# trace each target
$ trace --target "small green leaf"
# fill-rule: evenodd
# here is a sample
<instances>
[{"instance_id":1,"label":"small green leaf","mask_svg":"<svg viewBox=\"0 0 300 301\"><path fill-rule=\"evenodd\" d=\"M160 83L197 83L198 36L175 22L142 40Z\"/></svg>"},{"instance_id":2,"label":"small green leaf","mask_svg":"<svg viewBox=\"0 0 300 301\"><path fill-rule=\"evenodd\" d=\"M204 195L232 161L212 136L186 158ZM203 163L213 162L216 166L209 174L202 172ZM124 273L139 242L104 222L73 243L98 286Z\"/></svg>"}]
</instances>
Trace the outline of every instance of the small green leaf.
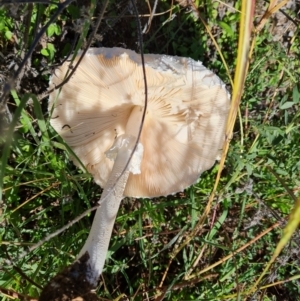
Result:
<instances>
[{"instance_id":1,"label":"small green leaf","mask_svg":"<svg viewBox=\"0 0 300 301\"><path fill-rule=\"evenodd\" d=\"M52 43L48 43L47 46L47 48L49 52L49 59L51 60L54 58L55 50L56 52L55 47Z\"/></svg>"},{"instance_id":2,"label":"small green leaf","mask_svg":"<svg viewBox=\"0 0 300 301\"><path fill-rule=\"evenodd\" d=\"M278 107L282 110L285 110L290 108L296 103L289 101L287 102L283 103L285 104L280 105L280 107Z\"/></svg>"},{"instance_id":3,"label":"small green leaf","mask_svg":"<svg viewBox=\"0 0 300 301\"><path fill-rule=\"evenodd\" d=\"M296 85L293 89L293 102L296 104L300 102L300 98L299 91L297 86Z\"/></svg>"},{"instance_id":4,"label":"small green leaf","mask_svg":"<svg viewBox=\"0 0 300 301\"><path fill-rule=\"evenodd\" d=\"M11 39L13 35L13 33L12 32L8 30L8 31L5 32L5 36L7 40L11 40Z\"/></svg>"},{"instance_id":5,"label":"small green leaf","mask_svg":"<svg viewBox=\"0 0 300 301\"><path fill-rule=\"evenodd\" d=\"M228 36L233 36L234 34L234 33L231 27L226 23L222 21L220 21L219 24L222 28L226 32Z\"/></svg>"},{"instance_id":6,"label":"small green leaf","mask_svg":"<svg viewBox=\"0 0 300 301\"><path fill-rule=\"evenodd\" d=\"M54 24L50 24L48 28L47 29L47 36L49 37L53 36L54 32L55 34L55 29L56 25Z\"/></svg>"},{"instance_id":7,"label":"small green leaf","mask_svg":"<svg viewBox=\"0 0 300 301\"><path fill-rule=\"evenodd\" d=\"M55 28L55 33L56 35L60 35L61 33L61 29L59 25L56 25Z\"/></svg>"},{"instance_id":8,"label":"small green leaf","mask_svg":"<svg viewBox=\"0 0 300 301\"><path fill-rule=\"evenodd\" d=\"M4 31L5 27L5 23L1 20L0 21L0 32L3 31Z\"/></svg>"},{"instance_id":9,"label":"small green leaf","mask_svg":"<svg viewBox=\"0 0 300 301\"><path fill-rule=\"evenodd\" d=\"M55 52L55 48L53 44L52 43L48 43L47 45L47 49L51 52Z\"/></svg>"},{"instance_id":10,"label":"small green leaf","mask_svg":"<svg viewBox=\"0 0 300 301\"><path fill-rule=\"evenodd\" d=\"M44 48L46 49L42 49L41 52L41 54L48 57L50 54L48 50L49 49Z\"/></svg>"},{"instance_id":11,"label":"small green leaf","mask_svg":"<svg viewBox=\"0 0 300 301\"><path fill-rule=\"evenodd\" d=\"M61 34L61 29L59 25L55 24L50 24L50 25L47 29L47 35L48 37L52 37L55 33L57 35Z\"/></svg>"},{"instance_id":12,"label":"small green leaf","mask_svg":"<svg viewBox=\"0 0 300 301\"><path fill-rule=\"evenodd\" d=\"M23 151L28 152L30 151L30 145L24 145L22 148Z\"/></svg>"}]
</instances>

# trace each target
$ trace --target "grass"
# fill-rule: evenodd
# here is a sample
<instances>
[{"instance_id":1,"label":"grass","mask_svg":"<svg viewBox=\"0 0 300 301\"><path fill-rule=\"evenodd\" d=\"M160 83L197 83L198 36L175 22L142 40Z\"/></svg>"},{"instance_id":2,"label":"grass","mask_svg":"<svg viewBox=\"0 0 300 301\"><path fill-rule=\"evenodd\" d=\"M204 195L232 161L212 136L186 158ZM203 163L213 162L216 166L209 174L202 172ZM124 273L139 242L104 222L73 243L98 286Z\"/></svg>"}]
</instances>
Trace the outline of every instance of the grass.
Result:
<instances>
[{"instance_id":1,"label":"grass","mask_svg":"<svg viewBox=\"0 0 300 301\"><path fill-rule=\"evenodd\" d=\"M214 300L300 300L299 229L295 232L266 274L263 273L283 236L285 227L299 195L300 185L300 137L299 34L299 25L295 9L282 9L296 24L289 39L274 26L272 17L266 16L266 22L256 36L240 105L224 167L209 212L205 210L216 180L219 164L202 175L200 181L185 191L169 197L153 199L127 199L123 201L118 215L104 272L97 292L101 300L112 300L121 296L122 300ZM101 6L92 1L88 9L78 9L75 1L59 12L59 16L46 31L41 42L34 49L24 74L8 97L8 109L14 115L15 126L9 127L10 119L4 101L0 104L2 132L0 188L2 193L0 224L0 300L12 300L12 290L20 294L19 299L26 300L24 296L38 298L41 288L61 269L74 261L86 238L93 219L93 213L37 248L32 247L97 203L102 191L93 181L90 175L74 167L70 160L71 151L49 125L46 98L40 97L47 87L50 74L68 52L84 47L92 29L90 19L100 14ZM194 1L202 20L196 20L194 6L190 11L174 2L160 1L156 10L162 14L154 16L149 31L144 36L145 52L187 56L203 61L206 66L218 73L231 89L226 67L233 79L236 67L241 1L234 1L234 8L226 8L221 1ZM0 41L2 48L0 76L6 82L16 61L21 60L32 44L41 26L45 25L60 7L55 4L26 3L0 7ZM125 4L110 0L105 15L105 20L92 43L96 46L103 45L107 47L125 45L129 48L136 49L137 36L135 18L128 12L117 20ZM254 21L258 23L268 6L258 0ZM149 13L147 5L141 4L139 8L142 14ZM294 209L294 222L299 225L299 213ZM220 49L225 61L222 61L216 47ZM149 20L146 16L141 18L143 25ZM221 19L222 7L226 11ZM207 212L201 224L203 212Z\"/></svg>"}]
</instances>

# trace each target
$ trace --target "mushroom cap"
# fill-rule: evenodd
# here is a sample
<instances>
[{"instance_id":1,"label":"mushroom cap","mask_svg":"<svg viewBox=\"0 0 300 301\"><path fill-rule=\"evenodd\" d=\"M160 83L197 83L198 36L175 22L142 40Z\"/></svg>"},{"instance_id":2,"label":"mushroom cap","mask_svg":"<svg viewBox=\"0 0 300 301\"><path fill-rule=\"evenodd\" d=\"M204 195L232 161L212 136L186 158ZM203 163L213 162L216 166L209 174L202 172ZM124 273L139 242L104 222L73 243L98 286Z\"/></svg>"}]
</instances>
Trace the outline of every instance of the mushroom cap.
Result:
<instances>
[{"instance_id":1,"label":"mushroom cap","mask_svg":"<svg viewBox=\"0 0 300 301\"><path fill-rule=\"evenodd\" d=\"M224 141L227 117L230 105L229 95L224 84L215 74L204 67L201 62L189 58L151 54L144 54L148 91L148 103L146 116L140 139L144 149L140 174L130 174L124 193L125 196L140 197L152 197L176 193L196 182L202 172L212 167L219 155ZM100 186L104 187L114 164L105 154L112 146L116 138L124 133L127 121L135 106L144 106L144 84L142 66L140 55L130 50L119 48L91 48L86 54L70 80L59 89L50 94L49 109L52 115L51 124L72 149ZM70 62L66 62L56 70L50 81L50 87L60 84L69 70ZM77 159L73 158L74 164L81 166Z\"/></svg>"}]
</instances>

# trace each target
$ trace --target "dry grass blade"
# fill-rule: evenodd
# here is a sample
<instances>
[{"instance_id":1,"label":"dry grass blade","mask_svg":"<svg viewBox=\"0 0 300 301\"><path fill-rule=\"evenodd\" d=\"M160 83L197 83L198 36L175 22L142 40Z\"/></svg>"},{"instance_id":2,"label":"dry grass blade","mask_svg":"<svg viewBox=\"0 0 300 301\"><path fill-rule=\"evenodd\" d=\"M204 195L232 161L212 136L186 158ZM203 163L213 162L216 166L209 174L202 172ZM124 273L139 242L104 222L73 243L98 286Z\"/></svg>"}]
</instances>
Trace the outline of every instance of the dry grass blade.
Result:
<instances>
[{"instance_id":1,"label":"dry grass blade","mask_svg":"<svg viewBox=\"0 0 300 301\"><path fill-rule=\"evenodd\" d=\"M276 12L284 6L290 1L288 0L284 0L279 3L276 6L277 0L271 0L269 4L269 6L267 10L259 22L255 30L256 33L260 32L266 23L269 19L272 14Z\"/></svg>"},{"instance_id":2,"label":"dry grass blade","mask_svg":"<svg viewBox=\"0 0 300 301\"><path fill-rule=\"evenodd\" d=\"M260 239L271 231L278 227L280 224L279 222L274 224L273 225L264 231L259 235L258 235L253 239L241 247L234 251L229 255L221 259L213 264L202 270L188 277L187 280L192 279L195 277L197 277L202 274L225 262L230 259L237 254L241 252L254 243L258 240Z\"/></svg>"}]
</instances>

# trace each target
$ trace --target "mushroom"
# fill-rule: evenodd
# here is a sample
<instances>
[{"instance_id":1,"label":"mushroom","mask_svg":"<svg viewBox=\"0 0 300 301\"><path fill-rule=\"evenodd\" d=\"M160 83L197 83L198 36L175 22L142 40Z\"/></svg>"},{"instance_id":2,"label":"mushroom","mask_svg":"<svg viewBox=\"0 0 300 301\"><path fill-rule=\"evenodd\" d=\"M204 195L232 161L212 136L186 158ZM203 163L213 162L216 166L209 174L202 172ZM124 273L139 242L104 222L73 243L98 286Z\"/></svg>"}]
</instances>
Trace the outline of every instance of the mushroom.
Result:
<instances>
[{"instance_id":1,"label":"mushroom","mask_svg":"<svg viewBox=\"0 0 300 301\"><path fill-rule=\"evenodd\" d=\"M72 149L81 162L73 158L74 163L78 166L84 166L93 176L95 181L104 188L99 207L96 212L89 236L78 257L88 255L86 279L95 288L103 268L114 223L121 200L126 196L135 197L147 197L164 196L181 191L196 182L202 172L212 167L219 155L223 144L225 127L230 104L229 96L224 84L215 74L204 67L202 63L188 58L164 55L144 54L148 93L148 104L143 127L138 145L128 166L136 142L144 108L145 93L142 64L140 55L130 50L119 48L91 48L87 53L71 78L62 88L51 93L49 104L51 115L51 125ZM51 79L51 88L62 82L70 66L68 61L55 72ZM126 171L121 174L127 165Z\"/></svg>"}]
</instances>

